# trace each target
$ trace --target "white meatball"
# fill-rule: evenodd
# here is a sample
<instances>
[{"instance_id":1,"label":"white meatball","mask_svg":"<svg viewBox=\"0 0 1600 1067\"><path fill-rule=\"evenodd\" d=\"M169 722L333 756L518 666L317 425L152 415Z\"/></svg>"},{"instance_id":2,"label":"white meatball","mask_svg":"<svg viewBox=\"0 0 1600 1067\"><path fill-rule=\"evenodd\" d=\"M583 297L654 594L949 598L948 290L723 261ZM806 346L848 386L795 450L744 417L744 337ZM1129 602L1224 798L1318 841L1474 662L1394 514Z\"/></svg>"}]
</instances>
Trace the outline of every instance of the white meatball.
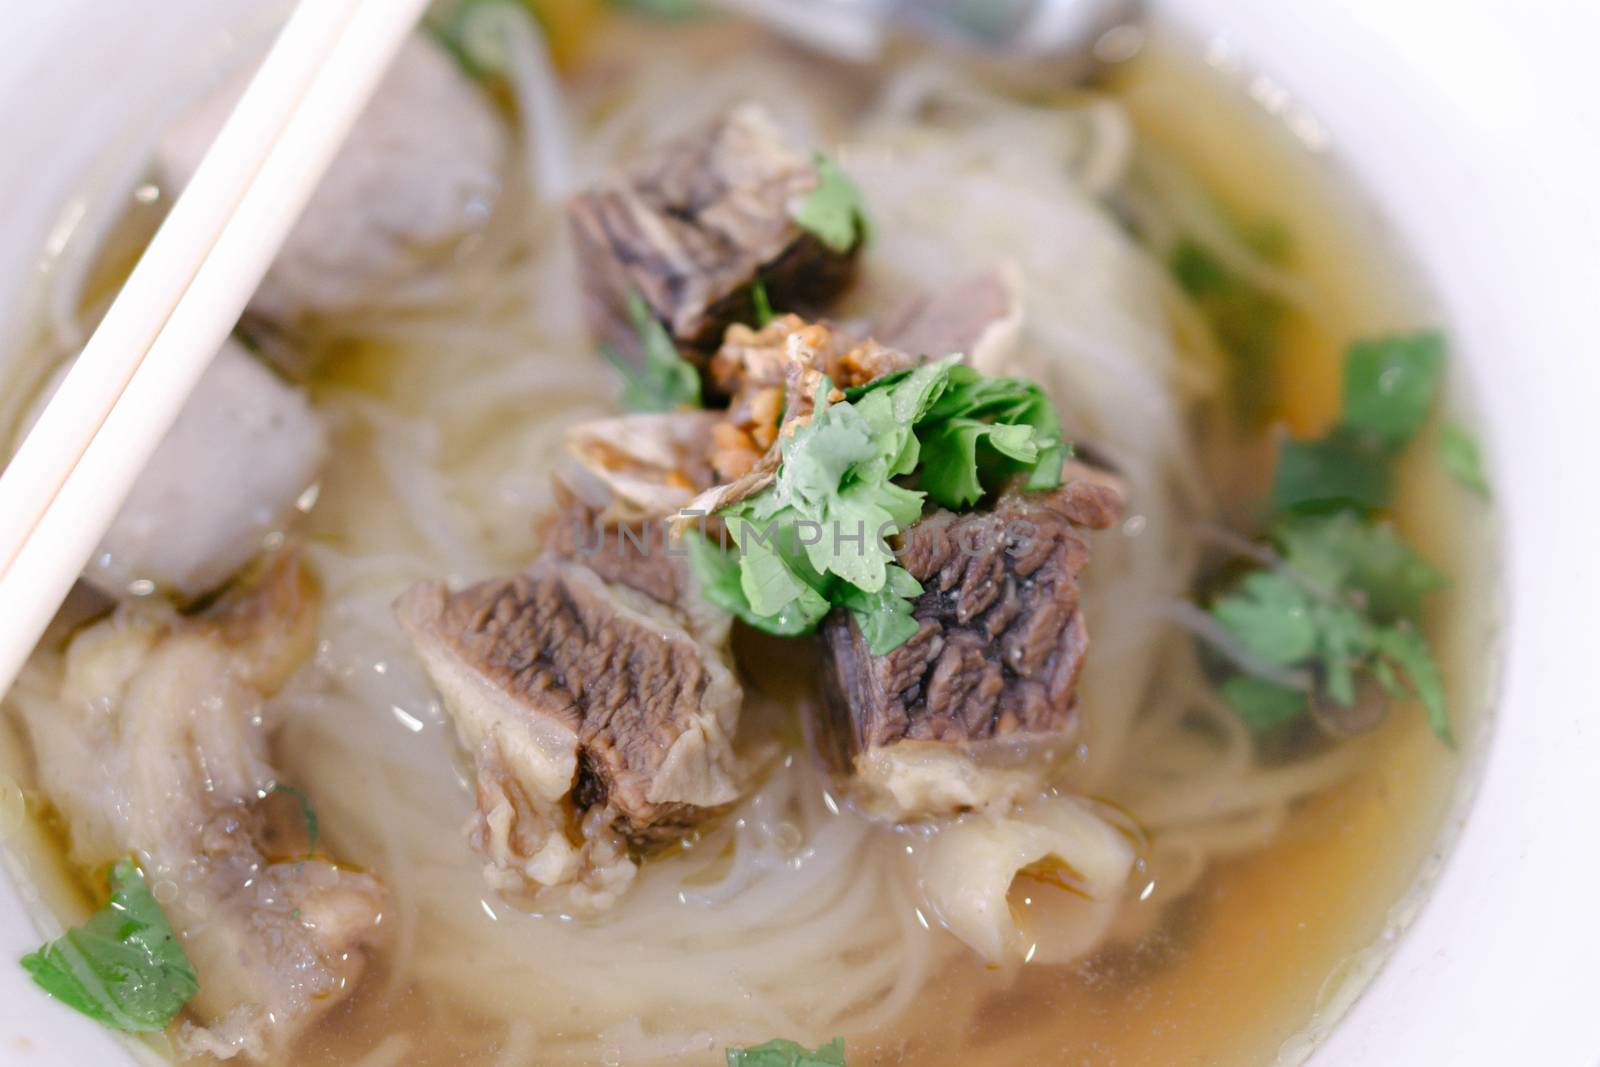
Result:
<instances>
[{"instance_id":1,"label":"white meatball","mask_svg":"<svg viewBox=\"0 0 1600 1067\"><path fill-rule=\"evenodd\" d=\"M250 303L252 313L285 323L304 315L345 311L371 302L390 287L409 281L446 259L458 241L483 223L498 193L508 149L506 131L488 101L438 46L420 35L408 40L330 167ZM171 129L158 151L157 166L162 184L181 186L191 177L243 91L251 71L246 70L225 84Z\"/></svg>"},{"instance_id":2,"label":"white meatball","mask_svg":"<svg viewBox=\"0 0 1600 1067\"><path fill-rule=\"evenodd\" d=\"M292 517L298 500L315 481L326 452L326 432L303 392L277 378L238 343L230 339L210 365L118 513L83 577L109 596L125 596L134 583L144 581L188 599L218 587L261 550L264 538Z\"/></svg>"}]
</instances>

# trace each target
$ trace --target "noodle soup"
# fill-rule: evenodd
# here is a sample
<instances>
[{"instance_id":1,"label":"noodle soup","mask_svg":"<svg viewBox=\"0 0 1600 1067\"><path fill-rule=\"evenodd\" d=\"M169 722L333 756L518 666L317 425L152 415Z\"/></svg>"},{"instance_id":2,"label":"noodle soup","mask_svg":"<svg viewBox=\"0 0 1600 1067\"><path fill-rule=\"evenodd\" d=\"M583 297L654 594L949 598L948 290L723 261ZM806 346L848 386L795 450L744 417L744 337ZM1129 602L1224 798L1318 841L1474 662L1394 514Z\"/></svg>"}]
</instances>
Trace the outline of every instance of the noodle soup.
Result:
<instances>
[{"instance_id":1,"label":"noodle soup","mask_svg":"<svg viewBox=\"0 0 1600 1067\"><path fill-rule=\"evenodd\" d=\"M1032 81L909 39L871 71L811 57L744 25L610 18L562 39L561 95L573 122L570 175L592 180L753 100L791 137L825 151L858 191L872 233L825 321L863 337L895 309L1003 262L1022 310L1015 336L978 372L1040 389L1080 459L1115 483L1123 513L1092 536L1078 603L1092 636L1048 770L1023 793L887 818L863 801L856 769L825 758L836 645L774 633L736 611L728 660L743 690L734 738L740 793L665 843L633 840L579 893L524 892L497 855L484 760L450 686L395 617L394 601L420 582L465 586L529 568L569 490L561 467L574 430L617 415L618 378L594 350L584 269L556 194L536 59L517 51L531 22L506 29L507 75L489 83L508 143L488 218L435 267L277 328L246 315L247 346L297 382L327 432L326 460L268 548L297 547L322 609L308 653L259 706L273 772L261 800L262 839L308 831L287 853L262 845L253 864L308 863L382 887L359 973L337 976L336 1002L278 1044L237 1008L215 1013L198 1000L145 1040L185 1064L242 1054L293 1064L697 1064L777 1037L815 1048L842 1036L850 1064L1266 1062L1341 1008L1378 963L1398 904L1418 889L1458 773L1457 740L1473 737L1492 558L1477 534L1483 505L1437 462L1438 417L1395 455L1391 497L1370 515L1437 569L1417 627L1371 623L1375 650L1426 633L1449 701L1441 724L1415 661L1378 697L1380 666L1341 702L1333 663L1265 662L1223 604L1294 551L1270 540L1269 502L1282 494L1285 441L1314 441L1350 419L1347 345L1434 324L1425 290L1327 158L1157 25L1140 52L1079 85ZM102 902L105 872L83 861L83 825L50 784L48 728L81 691L82 635L110 609L93 601L44 642L8 700L7 767L29 799L28 864L73 922ZM158 861L133 849L207 986L204 930L220 906L165 899ZM162 626L233 625L227 590L188 599ZM968 883L996 851L1023 856L981 916ZM128 263L108 251L77 312L91 317ZM1290 713L1244 700L1237 678L1299 693ZM599 848L582 803L563 802L573 849ZM67 353L42 345L23 376L42 383ZM1028 834L1078 842L1029 853ZM1306 521L1335 522L1346 510L1313 509Z\"/></svg>"}]
</instances>

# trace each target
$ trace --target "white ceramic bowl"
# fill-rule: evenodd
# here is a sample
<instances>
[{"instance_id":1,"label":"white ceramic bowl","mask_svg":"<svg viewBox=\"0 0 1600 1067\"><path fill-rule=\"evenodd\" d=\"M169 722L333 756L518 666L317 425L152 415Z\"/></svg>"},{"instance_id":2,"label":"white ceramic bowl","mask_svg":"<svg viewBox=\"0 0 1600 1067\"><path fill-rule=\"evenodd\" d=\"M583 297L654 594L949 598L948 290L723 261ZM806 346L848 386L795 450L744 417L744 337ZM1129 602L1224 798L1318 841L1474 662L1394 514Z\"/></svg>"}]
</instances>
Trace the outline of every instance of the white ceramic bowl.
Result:
<instances>
[{"instance_id":1,"label":"white ceramic bowl","mask_svg":"<svg viewBox=\"0 0 1600 1067\"><path fill-rule=\"evenodd\" d=\"M1600 814L1600 711L1594 699L1600 590L1600 497L1593 465L1600 447L1600 90L1591 52L1600 31L1600 5L1580 0L1165 0L1158 5L1271 77L1329 132L1337 152L1419 263L1441 301L1485 420L1493 483L1506 520L1508 619L1502 694L1476 794L1448 829L1421 909L1375 980L1314 1052L1318 1067L1391 1067L1397 1065L1592 1067L1600 1060L1600 1020L1592 975L1600 950L1600 857L1591 820ZM149 128L172 102L151 66L176 86L228 47L227 27L260 21L264 4L247 0L151 0L137 5L93 0L0 6L0 329L9 324L36 252L86 172L108 149L90 130ZM10 961L38 944L24 884L0 883L0 1062L58 1067L125 1062L125 1052L97 1027L38 993Z\"/></svg>"}]
</instances>

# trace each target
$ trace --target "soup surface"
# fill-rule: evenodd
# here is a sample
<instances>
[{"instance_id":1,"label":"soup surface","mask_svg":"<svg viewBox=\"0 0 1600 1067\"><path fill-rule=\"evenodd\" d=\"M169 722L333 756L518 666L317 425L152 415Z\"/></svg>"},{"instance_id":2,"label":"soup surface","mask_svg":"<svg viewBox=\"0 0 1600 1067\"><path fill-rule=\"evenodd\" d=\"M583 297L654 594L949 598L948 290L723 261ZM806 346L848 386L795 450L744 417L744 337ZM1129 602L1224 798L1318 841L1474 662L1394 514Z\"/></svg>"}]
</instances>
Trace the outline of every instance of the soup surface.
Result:
<instances>
[{"instance_id":1,"label":"soup surface","mask_svg":"<svg viewBox=\"0 0 1600 1067\"><path fill-rule=\"evenodd\" d=\"M1241 569L1225 545L1258 536L1281 442L1326 433L1339 419L1346 346L1435 324L1424 289L1370 207L1345 182L1317 129L1263 79L1154 25L1140 50L1075 87L904 40L872 70L817 59L741 25L615 18L554 21L577 174L592 177L743 100L756 100L854 177L875 232L838 319L871 323L902 298L1007 259L1026 277L1026 372L1050 391L1068 437L1111 456L1132 490L1126 519L1097 537L1084 595L1093 640L1079 697L1085 725L1054 786L1088 799L1138 856L1113 912L1078 953L1050 948L1088 905L1050 867L1025 867L1006 898L1016 928L1036 940L1023 959L986 960L945 929L924 898L923 831L864 818L810 753L819 664L814 648L740 628L732 649L747 690L738 743L756 784L730 812L643 864L629 894L598 918L509 903L489 887L461 829L473 812L473 772L450 717L389 609L418 580L473 581L518 570L533 557L566 427L616 412L618 383L593 350L559 200L536 197L538 155L514 158L491 220L429 284L299 324L292 338L301 375L332 436L329 458L294 530L322 588L316 652L267 705L278 777L310 800L323 849L387 887L386 936L353 991L281 1055L295 1065L713 1064L727 1047L783 1037L814 1046L842 1036L850 1064L1249 1065L1295 1060L1350 1001L1413 911L1441 839L1492 680L1492 537L1482 501L1452 480L1437 455L1438 417L1399 460L1388 519L1451 583L1428 596L1424 626L1443 672L1454 745L1442 742L1415 701L1399 701L1370 733L1334 740L1310 724L1251 733L1212 691L1224 671L1161 598L1213 598ZM67 862L67 833L33 767L27 722L60 698L63 637L93 617L64 618L20 681L3 741L7 805L25 807L6 844L69 925L102 900L101 877ZM137 204L83 291L83 314L103 304L159 212ZM217 1061L183 1018L148 1043L187 1064ZM66 353L46 343L17 364L16 381L40 384ZM515 77L487 86L514 129L531 98Z\"/></svg>"}]
</instances>

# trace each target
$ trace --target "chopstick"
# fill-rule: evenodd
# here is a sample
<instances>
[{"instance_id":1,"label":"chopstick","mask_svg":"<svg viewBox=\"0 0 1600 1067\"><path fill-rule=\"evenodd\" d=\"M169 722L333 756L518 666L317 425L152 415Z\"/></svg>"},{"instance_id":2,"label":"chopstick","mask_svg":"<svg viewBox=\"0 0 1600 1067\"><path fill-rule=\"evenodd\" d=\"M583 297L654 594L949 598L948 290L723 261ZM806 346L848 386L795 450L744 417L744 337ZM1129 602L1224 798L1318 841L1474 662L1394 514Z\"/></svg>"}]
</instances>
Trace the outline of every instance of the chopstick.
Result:
<instances>
[{"instance_id":1,"label":"chopstick","mask_svg":"<svg viewBox=\"0 0 1600 1067\"><path fill-rule=\"evenodd\" d=\"M420 17L427 0L300 0L226 124L80 355L0 479L0 696L12 682L199 378L227 337L312 191L405 38Z\"/></svg>"}]
</instances>

